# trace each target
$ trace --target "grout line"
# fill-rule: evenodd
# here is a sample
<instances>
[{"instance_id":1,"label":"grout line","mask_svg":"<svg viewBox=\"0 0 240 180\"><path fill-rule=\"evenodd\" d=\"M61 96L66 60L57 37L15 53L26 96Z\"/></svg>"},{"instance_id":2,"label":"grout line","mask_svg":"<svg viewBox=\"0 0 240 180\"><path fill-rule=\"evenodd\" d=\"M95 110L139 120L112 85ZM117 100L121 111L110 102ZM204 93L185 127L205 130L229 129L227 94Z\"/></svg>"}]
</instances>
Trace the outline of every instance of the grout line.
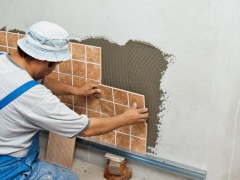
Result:
<instances>
[{"instance_id":1,"label":"grout line","mask_svg":"<svg viewBox=\"0 0 240 180\"><path fill-rule=\"evenodd\" d=\"M129 148L131 151L132 147L132 125L130 125L130 131L129 133L130 137ZM127 99L128 103L127 101L128 107L130 107L130 102L129 95L129 91L127 91Z\"/></svg>"},{"instance_id":2,"label":"grout line","mask_svg":"<svg viewBox=\"0 0 240 180\"><path fill-rule=\"evenodd\" d=\"M113 88L111 88L112 94L112 101L109 101L113 103L114 107L114 115L116 115L115 101L114 97L114 93ZM116 130L114 130L115 141L115 145L117 144L116 140L117 141L116 135L117 137Z\"/></svg>"},{"instance_id":3,"label":"grout line","mask_svg":"<svg viewBox=\"0 0 240 180\"><path fill-rule=\"evenodd\" d=\"M7 49L7 53L9 53L8 40L8 33L7 35L8 31L6 31L6 36L5 34L6 38L5 36L6 40Z\"/></svg>"}]
</instances>

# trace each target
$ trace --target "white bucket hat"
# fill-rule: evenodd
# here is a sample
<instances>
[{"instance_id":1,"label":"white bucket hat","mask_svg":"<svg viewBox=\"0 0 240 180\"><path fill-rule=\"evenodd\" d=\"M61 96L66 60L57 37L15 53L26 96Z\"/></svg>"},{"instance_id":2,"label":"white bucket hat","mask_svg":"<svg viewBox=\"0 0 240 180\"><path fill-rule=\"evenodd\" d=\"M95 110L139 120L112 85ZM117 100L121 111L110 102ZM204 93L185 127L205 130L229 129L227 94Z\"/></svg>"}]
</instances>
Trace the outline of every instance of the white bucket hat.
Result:
<instances>
[{"instance_id":1,"label":"white bucket hat","mask_svg":"<svg viewBox=\"0 0 240 180\"><path fill-rule=\"evenodd\" d=\"M57 62L69 60L71 56L71 54L68 50L68 33L63 28L58 25L57 24L45 21L41 21L29 27L24 38L21 39L17 42L19 47L26 53L36 59L49 61L52 62Z\"/></svg>"}]
</instances>

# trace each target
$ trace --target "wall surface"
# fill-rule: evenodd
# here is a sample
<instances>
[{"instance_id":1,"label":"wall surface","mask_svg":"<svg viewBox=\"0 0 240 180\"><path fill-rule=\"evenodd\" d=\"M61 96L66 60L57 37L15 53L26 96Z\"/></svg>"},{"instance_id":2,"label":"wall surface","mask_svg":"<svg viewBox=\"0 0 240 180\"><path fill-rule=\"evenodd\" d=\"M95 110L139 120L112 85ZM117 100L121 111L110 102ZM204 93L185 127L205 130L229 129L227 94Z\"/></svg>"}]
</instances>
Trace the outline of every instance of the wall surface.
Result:
<instances>
[{"instance_id":1,"label":"wall surface","mask_svg":"<svg viewBox=\"0 0 240 180\"><path fill-rule=\"evenodd\" d=\"M1 1L0 10L1 14L0 21L0 28L6 26L7 29L19 29L25 31L28 26L40 20L46 20L55 22L62 26L70 33L71 37L80 40L89 37L101 36L123 46L129 39L142 41L150 43L161 50L174 56L161 81L161 89L167 94L164 98L164 110L159 114L162 122L155 147L151 151L157 156L203 169L208 171L207 180L240 180L240 165L238 152L240 151L239 93L240 85L240 50L240 3L236 0L197 0L193 1L187 0L150 0L146 1L140 0L125 1L95 0L90 1L84 0L75 1L71 0L44 0L40 1L32 0L19 1L15 0Z\"/></svg>"}]
</instances>

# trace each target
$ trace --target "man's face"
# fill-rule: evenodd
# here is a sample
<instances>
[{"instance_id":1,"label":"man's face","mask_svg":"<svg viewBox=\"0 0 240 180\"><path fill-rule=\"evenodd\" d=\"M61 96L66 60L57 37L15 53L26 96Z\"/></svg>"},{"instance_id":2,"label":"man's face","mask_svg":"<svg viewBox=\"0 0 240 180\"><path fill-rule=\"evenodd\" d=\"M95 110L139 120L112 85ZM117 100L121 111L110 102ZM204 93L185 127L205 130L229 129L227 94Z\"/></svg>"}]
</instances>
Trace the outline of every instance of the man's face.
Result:
<instances>
[{"instance_id":1,"label":"man's face","mask_svg":"<svg viewBox=\"0 0 240 180\"><path fill-rule=\"evenodd\" d=\"M51 73L56 67L60 62L55 62L51 63L53 62L43 61L38 61L39 65L38 63L38 67L34 74L34 79L37 80L41 79L45 77Z\"/></svg>"}]
</instances>

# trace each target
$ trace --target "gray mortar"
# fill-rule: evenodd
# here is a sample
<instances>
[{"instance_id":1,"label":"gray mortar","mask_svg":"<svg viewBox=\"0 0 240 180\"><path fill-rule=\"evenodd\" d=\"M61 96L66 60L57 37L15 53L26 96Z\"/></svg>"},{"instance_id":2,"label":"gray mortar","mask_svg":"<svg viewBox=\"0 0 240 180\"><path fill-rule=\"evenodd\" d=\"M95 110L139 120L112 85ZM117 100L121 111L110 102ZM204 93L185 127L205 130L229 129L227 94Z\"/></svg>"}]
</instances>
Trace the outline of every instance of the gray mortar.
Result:
<instances>
[{"instance_id":1,"label":"gray mortar","mask_svg":"<svg viewBox=\"0 0 240 180\"><path fill-rule=\"evenodd\" d=\"M1 31L6 31L6 25L4 28L3 26L0 30Z\"/></svg>"},{"instance_id":2,"label":"gray mortar","mask_svg":"<svg viewBox=\"0 0 240 180\"><path fill-rule=\"evenodd\" d=\"M25 34L25 32L17 29L13 29L8 31L8 32L14 33Z\"/></svg>"},{"instance_id":3,"label":"gray mortar","mask_svg":"<svg viewBox=\"0 0 240 180\"><path fill-rule=\"evenodd\" d=\"M155 147L157 139L160 129L157 128L159 124L161 128L161 124L160 117L157 116L159 112L159 107L161 107L162 103L161 97L164 96L164 92L160 89L159 91L160 81L164 72L167 68L168 63L166 58L160 50L148 43L130 40L123 46L110 42L103 38L87 38L89 39L82 40L81 43L89 45L97 46L102 48L102 83L106 85L118 88L137 93L145 95L146 106L149 110L149 114L147 134L147 147ZM151 152L148 148L146 152Z\"/></svg>"}]
</instances>

